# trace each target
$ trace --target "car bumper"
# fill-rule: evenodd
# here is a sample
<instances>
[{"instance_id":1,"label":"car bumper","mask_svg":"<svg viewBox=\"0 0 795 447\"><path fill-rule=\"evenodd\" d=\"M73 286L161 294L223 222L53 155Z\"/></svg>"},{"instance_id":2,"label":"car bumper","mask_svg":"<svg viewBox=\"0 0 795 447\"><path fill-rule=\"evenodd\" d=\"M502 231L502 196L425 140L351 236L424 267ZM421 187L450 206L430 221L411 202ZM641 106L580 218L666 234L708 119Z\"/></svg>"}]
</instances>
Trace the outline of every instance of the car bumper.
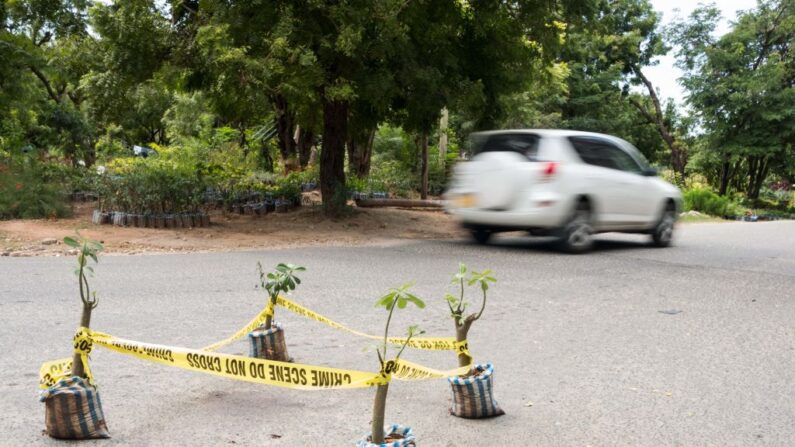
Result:
<instances>
[{"instance_id":1,"label":"car bumper","mask_svg":"<svg viewBox=\"0 0 795 447\"><path fill-rule=\"evenodd\" d=\"M506 230L515 229L519 230L524 229L542 228L549 229L561 227L569 214L570 208L558 195L539 195L529 198L528 203L516 209L508 210L487 210L469 206L461 206L462 202L466 203L465 194L448 194L445 198L447 211L458 218L465 227L486 227Z\"/></svg>"}]
</instances>

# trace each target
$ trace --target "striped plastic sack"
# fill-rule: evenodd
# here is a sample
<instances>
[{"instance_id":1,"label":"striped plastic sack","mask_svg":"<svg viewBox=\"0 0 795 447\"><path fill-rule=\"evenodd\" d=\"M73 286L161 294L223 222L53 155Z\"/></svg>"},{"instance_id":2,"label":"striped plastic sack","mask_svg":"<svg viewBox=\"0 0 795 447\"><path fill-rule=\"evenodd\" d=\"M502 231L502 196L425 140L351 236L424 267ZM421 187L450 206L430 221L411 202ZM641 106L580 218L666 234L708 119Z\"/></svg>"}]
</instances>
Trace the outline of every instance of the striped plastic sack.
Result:
<instances>
[{"instance_id":1,"label":"striped plastic sack","mask_svg":"<svg viewBox=\"0 0 795 447\"><path fill-rule=\"evenodd\" d=\"M367 435L364 439L357 442L356 447L401 447L416 446L415 442L415 438L410 427L396 424L385 427L384 434L384 438L386 439L393 435L398 435L401 439L381 444L370 443L371 433Z\"/></svg>"},{"instance_id":2,"label":"striped plastic sack","mask_svg":"<svg viewBox=\"0 0 795 447\"><path fill-rule=\"evenodd\" d=\"M250 357L289 362L293 359L288 355L283 328L279 325L274 323L270 329L261 328L253 331L248 334L250 341Z\"/></svg>"},{"instance_id":3,"label":"striped plastic sack","mask_svg":"<svg viewBox=\"0 0 795 447\"><path fill-rule=\"evenodd\" d=\"M504 412L493 398L493 366L490 362L484 365L475 365L474 369L477 374L469 377L448 377L452 390L452 406L449 412L456 416L466 418L485 418L503 415Z\"/></svg>"},{"instance_id":4,"label":"striped plastic sack","mask_svg":"<svg viewBox=\"0 0 795 447\"><path fill-rule=\"evenodd\" d=\"M51 387L41 393L40 401L45 402L45 424L47 433L53 438L62 439L85 439L110 438L105 420L97 390L85 380L75 375L61 380Z\"/></svg>"}]
</instances>

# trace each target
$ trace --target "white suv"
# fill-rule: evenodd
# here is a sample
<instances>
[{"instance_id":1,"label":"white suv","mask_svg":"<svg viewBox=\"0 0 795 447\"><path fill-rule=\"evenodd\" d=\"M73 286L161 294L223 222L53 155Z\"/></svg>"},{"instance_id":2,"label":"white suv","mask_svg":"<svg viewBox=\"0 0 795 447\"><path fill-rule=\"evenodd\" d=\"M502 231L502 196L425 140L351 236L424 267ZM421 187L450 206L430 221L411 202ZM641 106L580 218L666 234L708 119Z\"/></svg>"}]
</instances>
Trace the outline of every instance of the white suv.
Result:
<instances>
[{"instance_id":1,"label":"white suv","mask_svg":"<svg viewBox=\"0 0 795 447\"><path fill-rule=\"evenodd\" d=\"M622 139L602 134L563 130L505 130L472 134L472 159L456 165L449 190L445 194L446 210L458 217L479 243L486 243L494 232L524 230L534 234L557 236L563 248L571 252L585 252L592 246L592 234L600 232L626 232L651 234L654 245L665 246L670 244L681 201L681 194L677 188L659 177L636 148Z\"/></svg>"}]
</instances>

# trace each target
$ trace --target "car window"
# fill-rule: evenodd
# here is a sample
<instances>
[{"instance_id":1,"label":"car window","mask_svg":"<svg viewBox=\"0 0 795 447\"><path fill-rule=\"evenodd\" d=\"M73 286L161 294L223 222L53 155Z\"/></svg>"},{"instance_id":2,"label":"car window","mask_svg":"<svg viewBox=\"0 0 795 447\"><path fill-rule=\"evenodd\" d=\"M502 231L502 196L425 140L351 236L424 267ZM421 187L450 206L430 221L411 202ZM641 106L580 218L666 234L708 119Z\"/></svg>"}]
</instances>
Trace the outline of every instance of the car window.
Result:
<instances>
[{"instance_id":1,"label":"car window","mask_svg":"<svg viewBox=\"0 0 795 447\"><path fill-rule=\"evenodd\" d=\"M585 163L606 168L636 173L640 173L641 169L635 160L623 150L607 140L589 137L570 137L569 140L577 153Z\"/></svg>"},{"instance_id":2,"label":"car window","mask_svg":"<svg viewBox=\"0 0 795 447\"><path fill-rule=\"evenodd\" d=\"M533 134L523 133L509 134L500 134L486 135L473 141L473 149L475 155L484 152L514 152L522 154L532 161L537 161L540 136Z\"/></svg>"},{"instance_id":3,"label":"car window","mask_svg":"<svg viewBox=\"0 0 795 447\"><path fill-rule=\"evenodd\" d=\"M641 170L637 162L628 154L623 150L615 146L611 146L606 148L618 169L629 172L640 174Z\"/></svg>"},{"instance_id":4,"label":"car window","mask_svg":"<svg viewBox=\"0 0 795 447\"><path fill-rule=\"evenodd\" d=\"M579 156L585 163L596 166L612 169L618 169L618 167L604 144L602 140L592 138L574 137L570 137L569 140Z\"/></svg>"}]
</instances>

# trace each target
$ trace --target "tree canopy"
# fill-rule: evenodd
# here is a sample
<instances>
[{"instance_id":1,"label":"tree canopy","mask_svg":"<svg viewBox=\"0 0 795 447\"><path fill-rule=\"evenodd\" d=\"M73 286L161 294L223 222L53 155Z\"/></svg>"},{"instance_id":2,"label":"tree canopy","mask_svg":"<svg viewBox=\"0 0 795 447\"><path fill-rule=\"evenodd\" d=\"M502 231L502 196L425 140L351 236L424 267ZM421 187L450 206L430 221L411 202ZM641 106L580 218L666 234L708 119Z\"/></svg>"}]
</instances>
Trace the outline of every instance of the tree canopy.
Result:
<instances>
[{"instance_id":1,"label":"tree canopy","mask_svg":"<svg viewBox=\"0 0 795 447\"><path fill-rule=\"evenodd\" d=\"M723 195L735 190L755 199L769 180L793 181L795 160L793 153L793 42L795 0L760 0L755 8L742 12L724 36L714 34L721 14L714 5L703 6L665 30L649 0L524 0L508 2L500 0L353 0L340 3L310 0L253 1L219 0L137 0L101 2L86 0L3 0L0 11L0 156L28 153L89 165L131 152L132 145L224 146L231 142L247 157L256 157L258 169L287 173L319 163L319 182L327 213L338 216L344 209L349 183L368 178L373 163L382 163L387 154L402 154L395 161L408 168L423 198L444 179L447 153L436 155L428 149L442 133L453 137L449 151L455 156L471 131L503 127L560 127L605 132L625 138L684 185L688 176L701 175ZM685 73L686 105L667 102L643 71L671 51ZM394 128L403 132L399 146L385 140ZM449 110L450 131L438 126L442 110ZM381 173L394 167L388 163L376 168Z\"/></svg>"}]
</instances>

